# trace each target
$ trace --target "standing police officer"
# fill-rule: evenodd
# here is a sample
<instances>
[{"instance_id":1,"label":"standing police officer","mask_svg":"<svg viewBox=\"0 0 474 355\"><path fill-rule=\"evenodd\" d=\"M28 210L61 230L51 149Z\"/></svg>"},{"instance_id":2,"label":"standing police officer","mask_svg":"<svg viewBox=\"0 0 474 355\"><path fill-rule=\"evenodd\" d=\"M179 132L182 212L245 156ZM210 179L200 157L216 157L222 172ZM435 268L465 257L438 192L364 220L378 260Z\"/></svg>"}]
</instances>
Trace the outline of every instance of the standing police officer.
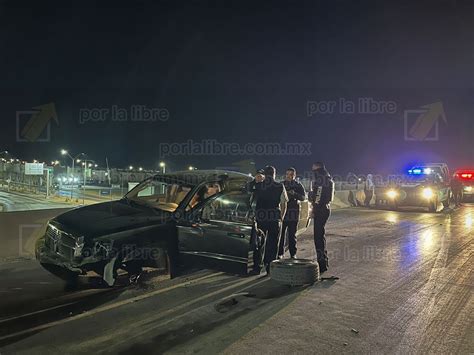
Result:
<instances>
[{"instance_id":1,"label":"standing police officer","mask_svg":"<svg viewBox=\"0 0 474 355\"><path fill-rule=\"evenodd\" d=\"M283 183L288 196L287 210L283 222L278 253L279 257L283 257L285 242L285 234L288 230L288 245L291 258L295 258L297 250L297 243L296 234L300 211L299 201L304 201L306 198L306 193L303 185L296 180L296 170L292 167L287 169L285 181Z\"/></svg>"},{"instance_id":2,"label":"standing police officer","mask_svg":"<svg viewBox=\"0 0 474 355\"><path fill-rule=\"evenodd\" d=\"M253 186L254 195L256 200L256 219L258 228L266 234L264 262L268 275L270 268L270 263L277 258L278 247L280 236L281 222L286 212L286 207L288 200L285 188L283 184L275 181L275 177L276 173L275 168L271 166L267 166L264 170L264 174L258 174L255 179Z\"/></svg>"},{"instance_id":3,"label":"standing police officer","mask_svg":"<svg viewBox=\"0 0 474 355\"><path fill-rule=\"evenodd\" d=\"M313 207L314 240L316 249L317 259L321 273L325 272L328 268L328 259L326 247L325 226L330 216L330 204L333 200L334 196L334 182L322 162L318 162L313 164L312 170L314 175L314 179L312 182L312 189L310 197Z\"/></svg>"}]
</instances>

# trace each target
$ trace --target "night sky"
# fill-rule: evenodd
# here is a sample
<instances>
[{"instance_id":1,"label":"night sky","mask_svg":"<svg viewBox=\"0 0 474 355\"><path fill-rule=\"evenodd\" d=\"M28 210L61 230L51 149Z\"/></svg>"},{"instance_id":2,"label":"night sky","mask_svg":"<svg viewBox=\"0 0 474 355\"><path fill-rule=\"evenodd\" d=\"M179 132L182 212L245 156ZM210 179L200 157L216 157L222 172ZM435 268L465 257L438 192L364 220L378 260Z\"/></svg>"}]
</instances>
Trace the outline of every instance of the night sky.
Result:
<instances>
[{"instance_id":1,"label":"night sky","mask_svg":"<svg viewBox=\"0 0 474 355\"><path fill-rule=\"evenodd\" d=\"M1 118L0 151L9 150L14 157L49 161L60 158L59 150L64 147L74 153L85 152L103 166L107 157L111 166L140 166L156 169L158 161L165 160L171 168L228 166L237 161L254 158L258 167L273 163L279 170L291 165L307 171L313 161L324 160L332 173L395 172L412 163L421 161L446 162L453 168L474 164L474 5L472 1L338 1L327 1L295 2L165 1L110 2L111 7L85 2L40 2L0 1ZM160 157L160 143L183 143L188 141L199 142L207 140L244 145L270 142L311 144L311 155L207 155ZM18 142L16 138L16 114L50 102L55 103L59 124L52 122L49 142ZM447 123L439 119L439 134L435 141L407 141L404 136L405 110L416 110L434 102L442 102ZM93 109L110 109L114 106L128 110L135 105L167 110L169 119L152 122L115 121L108 117L102 122L80 122L80 113ZM308 101L333 101L339 103L341 99L356 102L360 98L396 103L396 113L341 113L337 104L334 113L307 114Z\"/></svg>"}]
</instances>

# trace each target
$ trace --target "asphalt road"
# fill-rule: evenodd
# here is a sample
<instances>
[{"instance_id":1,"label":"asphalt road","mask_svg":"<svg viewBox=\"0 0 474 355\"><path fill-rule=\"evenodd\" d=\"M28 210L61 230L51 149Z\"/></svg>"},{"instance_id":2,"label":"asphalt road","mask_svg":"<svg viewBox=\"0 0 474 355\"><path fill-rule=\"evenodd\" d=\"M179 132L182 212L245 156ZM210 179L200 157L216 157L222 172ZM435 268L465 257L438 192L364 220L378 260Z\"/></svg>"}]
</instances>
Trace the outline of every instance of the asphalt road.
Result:
<instances>
[{"instance_id":1,"label":"asphalt road","mask_svg":"<svg viewBox=\"0 0 474 355\"><path fill-rule=\"evenodd\" d=\"M62 208L71 206L70 204L55 202L45 199L44 197L28 195L14 192L8 192L0 190L0 210L3 210L4 212L33 210L46 209Z\"/></svg>"},{"instance_id":2,"label":"asphalt road","mask_svg":"<svg viewBox=\"0 0 474 355\"><path fill-rule=\"evenodd\" d=\"M222 352L231 354L254 353L474 353L474 206L466 205L459 209L431 214L418 211L393 212L364 209L347 209L334 212L327 227L331 263L328 275L338 275L339 281L324 281L305 288L291 288L277 284L267 277L242 277L206 270L196 271L172 280L156 272L147 275L142 286L120 286L110 289L100 287L95 279L89 280L76 292L64 292L62 283L42 270L32 261L21 261L0 265L0 354L27 353L35 354L78 353L213 353ZM306 233L299 241L299 257L315 256L310 233Z\"/></svg>"}]
</instances>

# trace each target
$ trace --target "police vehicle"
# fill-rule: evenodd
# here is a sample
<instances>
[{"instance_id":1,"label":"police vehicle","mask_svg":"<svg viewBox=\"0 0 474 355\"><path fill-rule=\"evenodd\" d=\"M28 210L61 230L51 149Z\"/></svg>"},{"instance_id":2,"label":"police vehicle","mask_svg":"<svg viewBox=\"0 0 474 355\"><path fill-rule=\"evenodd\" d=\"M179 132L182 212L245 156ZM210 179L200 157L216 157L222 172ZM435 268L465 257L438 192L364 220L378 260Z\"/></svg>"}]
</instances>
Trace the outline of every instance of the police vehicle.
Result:
<instances>
[{"instance_id":1,"label":"police vehicle","mask_svg":"<svg viewBox=\"0 0 474 355\"><path fill-rule=\"evenodd\" d=\"M474 169L462 169L455 172L454 178L458 180L462 187L462 201L467 202L474 202Z\"/></svg>"},{"instance_id":2,"label":"police vehicle","mask_svg":"<svg viewBox=\"0 0 474 355\"><path fill-rule=\"evenodd\" d=\"M446 164L437 163L415 166L408 170L407 176L396 186L386 191L386 197L389 204L392 208L396 209L401 206L420 207L425 207L431 212L436 212L440 202L446 209L451 204L452 192L450 186L450 179L449 170Z\"/></svg>"}]
</instances>

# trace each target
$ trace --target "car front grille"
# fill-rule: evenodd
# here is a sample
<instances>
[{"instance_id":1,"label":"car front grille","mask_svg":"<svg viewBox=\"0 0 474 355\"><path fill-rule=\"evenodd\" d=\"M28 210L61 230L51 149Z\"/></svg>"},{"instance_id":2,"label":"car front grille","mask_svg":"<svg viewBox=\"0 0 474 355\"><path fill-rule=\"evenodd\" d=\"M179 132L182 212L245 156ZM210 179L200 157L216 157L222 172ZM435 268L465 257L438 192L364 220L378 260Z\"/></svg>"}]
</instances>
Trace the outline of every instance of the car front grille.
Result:
<instances>
[{"instance_id":1,"label":"car front grille","mask_svg":"<svg viewBox=\"0 0 474 355\"><path fill-rule=\"evenodd\" d=\"M68 259L72 259L74 256L74 249L76 245L76 239L71 235L60 230L55 227L48 225L46 231L46 245L49 249L62 256Z\"/></svg>"}]
</instances>

